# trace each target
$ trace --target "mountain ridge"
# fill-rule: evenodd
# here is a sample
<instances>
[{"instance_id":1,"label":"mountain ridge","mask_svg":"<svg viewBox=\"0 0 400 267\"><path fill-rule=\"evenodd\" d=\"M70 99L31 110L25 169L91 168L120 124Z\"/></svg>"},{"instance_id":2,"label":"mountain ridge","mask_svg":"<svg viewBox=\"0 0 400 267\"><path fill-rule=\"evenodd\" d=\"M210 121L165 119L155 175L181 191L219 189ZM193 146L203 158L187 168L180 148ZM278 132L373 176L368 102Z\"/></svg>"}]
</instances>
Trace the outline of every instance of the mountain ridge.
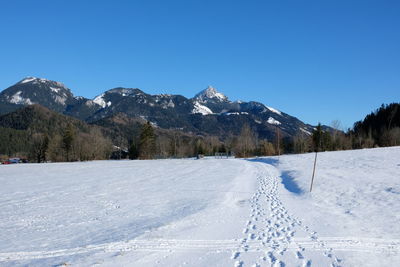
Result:
<instances>
[{"instance_id":1,"label":"mountain ridge","mask_svg":"<svg viewBox=\"0 0 400 267\"><path fill-rule=\"evenodd\" d=\"M92 123L119 113L123 113L130 117L148 120L158 127L168 129L180 129L186 132L203 135L216 134L222 139L230 135L238 135L242 127L247 123L261 138L272 139L280 129L282 137L291 137L301 134L310 135L314 127L305 123L293 116L255 101L244 102L240 101L230 101L228 97L217 91L214 87L209 86L191 98L180 95L166 94L148 94L138 88L117 87L108 90L91 99L79 96L74 96L71 90L62 83L42 78L27 77L0 92L0 114L5 114L26 105L39 104L57 112L77 118L84 121Z\"/></svg>"}]
</instances>

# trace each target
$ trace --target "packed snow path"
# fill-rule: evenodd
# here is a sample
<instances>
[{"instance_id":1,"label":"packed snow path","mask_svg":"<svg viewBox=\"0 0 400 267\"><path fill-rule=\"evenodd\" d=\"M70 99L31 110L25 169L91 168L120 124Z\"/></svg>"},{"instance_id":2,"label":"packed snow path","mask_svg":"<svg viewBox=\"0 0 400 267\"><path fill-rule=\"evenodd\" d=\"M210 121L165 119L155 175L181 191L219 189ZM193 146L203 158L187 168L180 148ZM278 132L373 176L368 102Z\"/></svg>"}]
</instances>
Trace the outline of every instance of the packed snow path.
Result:
<instances>
[{"instance_id":1,"label":"packed snow path","mask_svg":"<svg viewBox=\"0 0 400 267\"><path fill-rule=\"evenodd\" d=\"M310 169L307 163L312 155L281 156L278 167L274 158L250 160L180 160L101 162L62 164L35 164L0 166L0 266L57 266L61 265L84 266L273 266L396 266L400 264L400 241L398 219L400 213L399 148L389 149L327 153L321 155L317 183L313 195L306 192L309 180L309 174L291 173L302 192L298 194L287 191L282 183L287 171L304 166L305 172ZM351 174L351 178L341 178L345 174Z\"/></svg>"},{"instance_id":2,"label":"packed snow path","mask_svg":"<svg viewBox=\"0 0 400 267\"><path fill-rule=\"evenodd\" d=\"M319 239L317 233L312 231L308 226L303 225L302 221L289 214L285 207L279 199L277 192L278 178L271 175L263 163L253 163L257 165L257 179L259 183L259 187L257 191L251 199L251 214L242 233L246 236L241 240L240 248L232 254L232 259L236 260L235 266L242 266L246 263L255 263L251 266L262 266L267 262L269 266L285 266L286 258L295 257L298 262L297 266L311 266L312 261L311 258L315 257L315 250L321 250L328 259L317 261L324 266L339 266L340 260L333 254L332 249L323 241ZM302 232L309 238L309 242L302 242L295 240L297 232ZM296 261L289 259L291 264ZM255 249L251 248L256 245Z\"/></svg>"}]
</instances>

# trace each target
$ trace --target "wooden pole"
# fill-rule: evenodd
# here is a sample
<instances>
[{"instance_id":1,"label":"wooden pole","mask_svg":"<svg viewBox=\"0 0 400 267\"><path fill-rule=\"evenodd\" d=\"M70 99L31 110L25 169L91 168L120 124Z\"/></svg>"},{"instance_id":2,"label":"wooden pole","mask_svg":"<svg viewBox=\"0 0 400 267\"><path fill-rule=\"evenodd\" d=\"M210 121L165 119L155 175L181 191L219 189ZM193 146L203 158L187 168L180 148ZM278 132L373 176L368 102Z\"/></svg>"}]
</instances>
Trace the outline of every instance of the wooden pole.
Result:
<instances>
[{"instance_id":1,"label":"wooden pole","mask_svg":"<svg viewBox=\"0 0 400 267\"><path fill-rule=\"evenodd\" d=\"M310 193L312 190L313 184L315 172L317 159L317 154L318 152L315 153L315 158L312 177L310 188Z\"/></svg>"},{"instance_id":2,"label":"wooden pole","mask_svg":"<svg viewBox=\"0 0 400 267\"><path fill-rule=\"evenodd\" d=\"M279 130L278 125L276 125L276 129L277 143L277 148L278 156L280 156L280 134Z\"/></svg>"}]
</instances>

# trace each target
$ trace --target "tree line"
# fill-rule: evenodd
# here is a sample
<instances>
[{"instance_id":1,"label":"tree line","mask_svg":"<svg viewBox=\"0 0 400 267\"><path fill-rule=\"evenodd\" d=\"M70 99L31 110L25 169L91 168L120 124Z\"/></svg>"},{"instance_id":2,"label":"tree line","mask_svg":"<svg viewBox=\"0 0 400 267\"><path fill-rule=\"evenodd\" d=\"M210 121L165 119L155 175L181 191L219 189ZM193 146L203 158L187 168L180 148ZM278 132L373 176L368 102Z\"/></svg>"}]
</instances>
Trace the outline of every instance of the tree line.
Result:
<instances>
[{"instance_id":1,"label":"tree line","mask_svg":"<svg viewBox=\"0 0 400 267\"><path fill-rule=\"evenodd\" d=\"M400 104L383 105L377 110L366 116L364 120L355 123L353 128L342 132L340 121L334 121L330 127L323 127L320 123L311 133L301 132L292 138L281 134L278 127L274 136L269 139L259 138L255 130L245 123L238 135L225 136L223 139L217 136L202 136L185 133L179 130L168 130L155 127L149 122L135 126L137 130L132 131L128 134L119 130L115 132L109 132L105 127L84 124L61 115L47 115L47 122L39 127L34 125L45 120L39 119L28 127L24 124L15 126L16 128L0 127L0 159L13 156L27 158L31 162L47 162L99 160L113 158L145 159L168 158L180 158L191 157L199 155L214 155L218 152L233 154L237 157L268 156L286 153L305 153L315 151L330 151L400 145ZM8 121L15 124L16 120L12 118ZM28 114L23 117L33 117ZM45 112L41 108L39 112Z\"/></svg>"},{"instance_id":2,"label":"tree line","mask_svg":"<svg viewBox=\"0 0 400 267\"><path fill-rule=\"evenodd\" d=\"M314 131L311 136L307 137L303 135L296 136L293 140L293 153L301 153L314 151L316 145L312 142L317 138L316 136L320 135L320 149L323 151L330 151L356 149L380 147L395 146L400 145L400 104L396 103L386 105L382 104L382 106L368 115L362 120L355 123L352 129L348 129L347 131L342 131L339 120L332 122L331 129L323 131L320 124Z\"/></svg>"},{"instance_id":3,"label":"tree line","mask_svg":"<svg viewBox=\"0 0 400 267\"><path fill-rule=\"evenodd\" d=\"M100 160L109 158L113 149L111 141L102 134L100 129L92 128L86 132L82 132L72 125L68 125L67 127L61 130L61 133L52 133L34 132L30 130L17 130L3 127L0 131L0 158L6 159L9 157L18 157L27 159L31 162L36 162L38 163L51 161L52 162L85 161L90 160Z\"/></svg>"},{"instance_id":4,"label":"tree line","mask_svg":"<svg viewBox=\"0 0 400 267\"><path fill-rule=\"evenodd\" d=\"M237 136L230 136L223 140L216 136L195 136L185 135L178 131L168 131L158 135L149 121L141 127L140 135L132 137L129 141L129 146L128 157L131 159L144 159L167 158L183 158L196 156L200 154L205 155L215 155L216 152L222 153L233 154L240 157L247 157L255 155L271 155L275 154L275 149L274 144L265 140L259 140L256 134L247 124L243 126L241 133Z\"/></svg>"},{"instance_id":5,"label":"tree line","mask_svg":"<svg viewBox=\"0 0 400 267\"><path fill-rule=\"evenodd\" d=\"M319 123L311 133L301 132L294 137L280 136L278 127L275 136L269 140L258 138L257 134L249 125L245 124L242 128L238 136L229 136L222 140L215 136L198 137L182 140L182 137L176 134L168 137L164 136L159 137L155 135L150 122L143 126L140 136L136 142L130 141L130 159L168 158L171 157L185 157L194 156L198 154L213 155L217 152L233 153L237 157L267 156L278 155L282 153L306 153L316 151L331 151L392 146L400 145L400 104L393 103L388 105L383 105L377 110L366 116L364 120L355 123L353 128L346 131L341 130L341 123L337 120L332 122L330 127L324 127Z\"/></svg>"}]
</instances>

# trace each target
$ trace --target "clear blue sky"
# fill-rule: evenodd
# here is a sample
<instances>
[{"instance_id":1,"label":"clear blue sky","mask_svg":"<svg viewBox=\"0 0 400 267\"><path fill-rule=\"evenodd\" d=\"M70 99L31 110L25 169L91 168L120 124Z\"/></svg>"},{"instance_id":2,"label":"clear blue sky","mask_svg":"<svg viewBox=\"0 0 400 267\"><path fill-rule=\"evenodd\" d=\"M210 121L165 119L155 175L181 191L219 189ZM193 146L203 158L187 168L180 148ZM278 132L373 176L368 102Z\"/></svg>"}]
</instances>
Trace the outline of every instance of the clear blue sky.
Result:
<instances>
[{"instance_id":1,"label":"clear blue sky","mask_svg":"<svg viewBox=\"0 0 400 267\"><path fill-rule=\"evenodd\" d=\"M39 1L26 1L14 0L0 2L0 90L4 89L26 76L36 76L64 82L75 94L91 98L108 89L119 86L140 88L149 94L172 93L190 97L210 84L233 100L254 100L279 109L313 125L319 121L328 125L332 120L339 119L344 126L350 126L383 103L400 102L400 1L370 0L267 1L204 1L145 0L141 1L63 1L59 0Z\"/></svg>"}]
</instances>

